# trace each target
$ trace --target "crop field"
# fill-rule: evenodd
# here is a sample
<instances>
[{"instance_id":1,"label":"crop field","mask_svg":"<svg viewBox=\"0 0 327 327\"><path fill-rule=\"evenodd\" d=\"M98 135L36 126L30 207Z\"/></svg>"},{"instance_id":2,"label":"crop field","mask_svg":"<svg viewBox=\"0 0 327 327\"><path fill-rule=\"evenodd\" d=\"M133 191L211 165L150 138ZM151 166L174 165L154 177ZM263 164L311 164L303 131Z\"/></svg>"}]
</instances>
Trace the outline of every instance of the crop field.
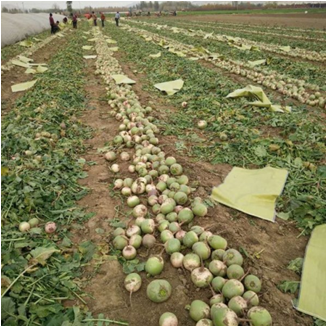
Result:
<instances>
[{"instance_id":1,"label":"crop field","mask_svg":"<svg viewBox=\"0 0 327 327\"><path fill-rule=\"evenodd\" d=\"M320 317L308 315L295 309L301 285L301 273L307 245L315 228L326 223L326 34L318 22L288 25L281 23L282 15L268 18L273 26L258 26L247 21L203 16L185 15L181 17L152 17L121 19L119 29L109 17L104 28L91 26L90 21L80 20L75 31L69 25L60 36L51 36L45 32L28 39L34 44L27 49L16 43L1 50L2 178L2 244L2 314L1 321L3 326L134 326L168 325L197 326L261 326L276 325L295 326L326 325ZM275 198L276 221L269 221L217 202L212 195L213 189L224 184L235 167L256 171L268 167L288 173L282 194L269 193L265 199ZM19 59L25 63L42 63L34 74L27 74ZM33 88L13 93L12 86L34 80ZM159 90L158 83L183 80L164 92ZM245 88L249 91L259 88L259 93L234 97L235 91Z\"/></svg>"}]
</instances>

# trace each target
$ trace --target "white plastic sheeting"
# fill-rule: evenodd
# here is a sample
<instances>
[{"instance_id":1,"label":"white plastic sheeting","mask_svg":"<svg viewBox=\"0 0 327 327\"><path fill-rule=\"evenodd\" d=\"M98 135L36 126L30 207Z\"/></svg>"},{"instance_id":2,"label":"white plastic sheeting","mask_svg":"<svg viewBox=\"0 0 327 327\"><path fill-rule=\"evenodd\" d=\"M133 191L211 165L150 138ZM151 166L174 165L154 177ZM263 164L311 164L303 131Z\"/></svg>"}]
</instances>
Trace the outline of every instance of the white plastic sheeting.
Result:
<instances>
[{"instance_id":1,"label":"white plastic sheeting","mask_svg":"<svg viewBox=\"0 0 327 327\"><path fill-rule=\"evenodd\" d=\"M15 14L1 13L1 47L8 45L13 44L24 39L28 36L37 34L49 28L49 36L50 34L49 14L45 13L25 14ZM55 14L53 14L54 19L55 23L57 21L62 22L64 16Z\"/></svg>"}]
</instances>

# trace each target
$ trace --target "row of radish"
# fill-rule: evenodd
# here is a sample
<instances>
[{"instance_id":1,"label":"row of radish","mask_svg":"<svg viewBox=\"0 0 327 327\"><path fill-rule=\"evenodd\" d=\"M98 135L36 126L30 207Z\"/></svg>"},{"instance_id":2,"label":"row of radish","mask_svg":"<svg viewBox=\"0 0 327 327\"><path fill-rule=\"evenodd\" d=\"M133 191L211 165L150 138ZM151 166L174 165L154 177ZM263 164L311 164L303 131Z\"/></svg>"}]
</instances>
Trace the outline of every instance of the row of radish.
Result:
<instances>
[{"instance_id":1,"label":"row of radish","mask_svg":"<svg viewBox=\"0 0 327 327\"><path fill-rule=\"evenodd\" d=\"M159 131L151 116L152 107L142 107L137 96L129 85L117 85L111 77L112 74L122 74L121 67L99 31L94 28L94 34L97 39L96 48L98 56L96 61L97 73L101 74L107 85L111 115L120 123L118 135L112 140L117 150L106 153L104 158L109 162L110 169L115 173L120 172L124 162L129 162L128 172L137 174L136 178L115 179L114 186L126 199L126 205L132 209L132 216L127 228L116 228L112 234L112 246L121 252L126 260L135 259L140 248L153 249L158 246L163 247L159 254L150 256L146 261L145 270L150 277L159 276L167 263L163 256L164 251L170 258L170 263L176 268L180 268L190 273L191 280L197 288L208 288L213 294L210 305L200 300L193 301L189 308L190 317L200 326L215 325L237 326L241 321L248 321L253 325L271 325L272 320L268 310L258 306L259 298L257 294L261 289L261 282L259 278L244 271L242 255L235 249L228 248L227 240L219 235L212 234L209 230L199 226L192 226L194 218L200 219L207 215L207 207L201 198L192 196L194 189L188 185L189 181L182 167L173 156L168 156L159 145L157 135ZM173 291L171 284L165 279L154 279L147 287L147 296L152 302L161 303L169 299ZM131 296L141 288L143 278L137 273L128 274L125 280L125 287ZM166 312L159 319L159 325L178 325L178 319L174 313Z\"/></svg>"}]
</instances>

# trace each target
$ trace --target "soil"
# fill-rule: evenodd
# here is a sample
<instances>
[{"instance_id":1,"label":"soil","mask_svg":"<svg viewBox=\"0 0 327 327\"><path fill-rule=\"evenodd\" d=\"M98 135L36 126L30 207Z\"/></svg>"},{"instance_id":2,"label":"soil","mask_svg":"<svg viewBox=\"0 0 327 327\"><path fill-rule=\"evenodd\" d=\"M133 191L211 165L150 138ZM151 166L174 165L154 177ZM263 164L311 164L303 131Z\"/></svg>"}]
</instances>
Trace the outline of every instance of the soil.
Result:
<instances>
[{"instance_id":1,"label":"soil","mask_svg":"<svg viewBox=\"0 0 327 327\"><path fill-rule=\"evenodd\" d=\"M265 26L279 26L299 28L306 29L315 29L326 30L326 14L306 14L301 14L235 14L201 15L181 15L177 18L180 19L194 21L208 21L220 23L222 22L227 23L247 24ZM173 17L169 17L170 19L174 19Z\"/></svg>"},{"instance_id":2,"label":"soil","mask_svg":"<svg viewBox=\"0 0 327 327\"><path fill-rule=\"evenodd\" d=\"M115 119L108 116L108 106L101 100L105 93L105 86L100 78L92 74L94 62L88 60L87 86L86 91L88 95L90 110L80 119L95 129L94 137L87 141L89 148L84 157L88 161L94 161L98 163L88 168L88 178L79 181L90 188L91 192L78 203L89 211L97 214L81 229L75 229L73 239L75 244L90 239L102 250L104 263L95 271L92 265L85 268L84 277L86 281L84 291L90 295L86 298L88 308L94 315L102 313L110 319L117 321L127 321L131 326L158 325L158 320L161 314L168 311L176 313L180 325L194 325L184 307L196 299L208 300L211 295L209 290L196 289L190 279L190 274L174 268L170 265L168 256L164 254L165 264L164 270L157 278L169 280L173 288L172 296L168 301L158 305L146 298L146 287L153 278L141 273L143 284L140 290L132 295L132 307L130 306L129 293L123 288L125 275L119 262L108 255L108 236L112 229L107 221L117 216L116 211L118 205L122 213L128 211L118 197L111 197L108 187L116 177L109 169L109 165L96 150L117 134L117 123ZM294 310L291 303L292 297L279 291L276 286L283 280L296 280L300 278L294 273L286 269L287 264L294 258L303 256L308 239L304 237L297 238L299 231L292 222L286 222L279 220L275 223L269 223L249 216L221 205L209 209L207 217L194 221L202 226L210 226L213 233L220 234L228 240L229 247L244 248L250 257L245 260L245 269L259 276L263 282L261 304L271 312L275 325L312 325L312 318ZM195 182L199 183L195 196L208 197L213 187L221 184L232 168L228 165L214 165L204 162L194 162L194 158L177 154L174 145L177 140L176 136L164 136L159 136L161 147L167 155L174 155L184 168L185 174L189 176L191 184ZM134 75L131 66L122 63L124 73L138 82L132 87L144 107L155 101L156 109L152 115L164 121L177 109L166 103L165 99L158 98L142 90L141 81L144 76L140 74ZM159 254L161 247L151 250L150 255ZM105 232L99 235L96 231L97 228L102 228ZM145 250L140 250L139 255L146 256Z\"/></svg>"},{"instance_id":3,"label":"soil","mask_svg":"<svg viewBox=\"0 0 327 327\"><path fill-rule=\"evenodd\" d=\"M17 84L22 83L36 79L38 75L26 74L24 73L26 68L15 66L8 71L3 71L1 75L1 116L5 115L11 110L12 110L17 98L21 97L25 92L19 92L13 93L11 90L11 86ZM48 46L43 47L28 57L33 59L35 63L47 63L52 57L55 54L63 48L67 42L67 38L57 38L55 50L50 51Z\"/></svg>"}]
</instances>

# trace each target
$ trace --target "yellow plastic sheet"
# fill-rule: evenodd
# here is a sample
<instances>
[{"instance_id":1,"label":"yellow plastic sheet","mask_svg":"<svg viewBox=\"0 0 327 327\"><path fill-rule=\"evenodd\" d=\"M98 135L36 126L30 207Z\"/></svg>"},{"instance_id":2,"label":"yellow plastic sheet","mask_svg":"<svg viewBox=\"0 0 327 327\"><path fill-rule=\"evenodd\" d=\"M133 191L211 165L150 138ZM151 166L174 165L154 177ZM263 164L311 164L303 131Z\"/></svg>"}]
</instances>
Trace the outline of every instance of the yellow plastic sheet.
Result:
<instances>
[{"instance_id":1,"label":"yellow plastic sheet","mask_svg":"<svg viewBox=\"0 0 327 327\"><path fill-rule=\"evenodd\" d=\"M149 57L153 58L157 58L161 57L162 53L160 52L156 53L158 54L150 54Z\"/></svg>"},{"instance_id":2,"label":"yellow plastic sheet","mask_svg":"<svg viewBox=\"0 0 327 327\"><path fill-rule=\"evenodd\" d=\"M85 59L94 59L98 56L96 55L86 55L82 57Z\"/></svg>"},{"instance_id":3,"label":"yellow plastic sheet","mask_svg":"<svg viewBox=\"0 0 327 327\"><path fill-rule=\"evenodd\" d=\"M315 228L312 233L307 248L302 273L301 285L299 298L297 302L296 309L302 312L326 321L326 225L320 225Z\"/></svg>"},{"instance_id":4,"label":"yellow plastic sheet","mask_svg":"<svg viewBox=\"0 0 327 327\"><path fill-rule=\"evenodd\" d=\"M218 186L213 188L211 198L215 201L243 212L256 217L271 221L274 221L276 216L275 207L275 202L278 196L282 193L288 174L287 170L266 167L262 169L250 170L236 167L235 166L225 179L224 183Z\"/></svg>"},{"instance_id":5,"label":"yellow plastic sheet","mask_svg":"<svg viewBox=\"0 0 327 327\"><path fill-rule=\"evenodd\" d=\"M167 95L172 95L181 90L184 84L184 82L182 79L178 79L173 81L156 84L153 86L162 91L167 93Z\"/></svg>"},{"instance_id":6,"label":"yellow plastic sheet","mask_svg":"<svg viewBox=\"0 0 327 327\"><path fill-rule=\"evenodd\" d=\"M23 83L12 85L11 88L12 92L17 92L24 91L32 87L33 87L37 80L32 80L34 81L31 81Z\"/></svg>"},{"instance_id":7,"label":"yellow plastic sheet","mask_svg":"<svg viewBox=\"0 0 327 327\"><path fill-rule=\"evenodd\" d=\"M250 105L269 108L271 111L278 112L291 112L291 107L287 106L275 105L273 105L266 95L261 87L254 86L250 85L247 85L246 87L242 89L238 89L231 93L226 96L228 98L244 97L248 97L252 99L253 99L257 100L248 104Z\"/></svg>"},{"instance_id":8,"label":"yellow plastic sheet","mask_svg":"<svg viewBox=\"0 0 327 327\"><path fill-rule=\"evenodd\" d=\"M124 75L118 74L116 75L111 75L111 76L115 81L117 85L122 84L133 84L137 83L133 80Z\"/></svg>"}]
</instances>

